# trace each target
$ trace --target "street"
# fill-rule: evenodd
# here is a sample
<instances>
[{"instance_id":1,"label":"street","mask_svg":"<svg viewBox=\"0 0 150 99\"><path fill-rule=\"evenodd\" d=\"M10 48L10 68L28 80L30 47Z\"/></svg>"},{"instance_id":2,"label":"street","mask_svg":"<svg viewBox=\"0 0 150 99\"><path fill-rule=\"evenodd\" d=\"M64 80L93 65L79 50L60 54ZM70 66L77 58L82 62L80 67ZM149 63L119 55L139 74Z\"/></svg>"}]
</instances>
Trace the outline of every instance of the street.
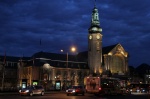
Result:
<instances>
[{"instance_id":1,"label":"street","mask_svg":"<svg viewBox=\"0 0 150 99\"><path fill-rule=\"evenodd\" d=\"M76 96L68 96L63 92L54 92L52 93L47 93L43 96L35 95L37 96L20 96L19 94L10 94L0 95L0 99L31 99L31 98L32 97L32 99L146 99L150 99L150 94L139 94L135 93L130 95L120 95L116 96L118 95L104 96L95 96L91 94L87 94L86 92L85 96L80 95Z\"/></svg>"}]
</instances>

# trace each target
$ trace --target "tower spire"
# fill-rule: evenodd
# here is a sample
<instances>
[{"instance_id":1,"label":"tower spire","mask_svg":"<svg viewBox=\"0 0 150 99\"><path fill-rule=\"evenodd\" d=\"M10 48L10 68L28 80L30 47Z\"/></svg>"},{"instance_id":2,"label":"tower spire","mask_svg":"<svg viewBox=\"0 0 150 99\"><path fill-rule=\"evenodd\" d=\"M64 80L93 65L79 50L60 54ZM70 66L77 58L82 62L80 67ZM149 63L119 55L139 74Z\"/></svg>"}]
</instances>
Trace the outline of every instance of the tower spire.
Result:
<instances>
[{"instance_id":1,"label":"tower spire","mask_svg":"<svg viewBox=\"0 0 150 99\"><path fill-rule=\"evenodd\" d=\"M94 0L94 9L96 6L96 0Z\"/></svg>"},{"instance_id":2,"label":"tower spire","mask_svg":"<svg viewBox=\"0 0 150 99\"><path fill-rule=\"evenodd\" d=\"M98 10L96 6L96 0L94 0L94 7L92 11L91 25L89 29L89 33L97 33L97 32L101 33L102 32L102 28L100 27L99 14Z\"/></svg>"},{"instance_id":3,"label":"tower spire","mask_svg":"<svg viewBox=\"0 0 150 99\"><path fill-rule=\"evenodd\" d=\"M96 0L94 0L94 8L92 12L92 20L91 25L95 25L99 26L100 24L99 20L99 16L98 9L96 7Z\"/></svg>"}]
</instances>

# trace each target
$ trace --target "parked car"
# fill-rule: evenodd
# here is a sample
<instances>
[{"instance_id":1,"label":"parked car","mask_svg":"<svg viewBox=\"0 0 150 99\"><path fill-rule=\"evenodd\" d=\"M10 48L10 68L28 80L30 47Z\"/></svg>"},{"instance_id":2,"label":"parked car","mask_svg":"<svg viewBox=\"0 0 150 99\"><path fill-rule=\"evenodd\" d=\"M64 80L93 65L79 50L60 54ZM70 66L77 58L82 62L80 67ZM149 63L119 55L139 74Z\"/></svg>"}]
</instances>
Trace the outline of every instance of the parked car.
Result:
<instances>
[{"instance_id":1,"label":"parked car","mask_svg":"<svg viewBox=\"0 0 150 99\"><path fill-rule=\"evenodd\" d=\"M75 95L76 95L80 94L84 96L85 92L84 86L80 85L74 85L70 87L66 90L66 92L67 96L72 95L70 94Z\"/></svg>"},{"instance_id":2,"label":"parked car","mask_svg":"<svg viewBox=\"0 0 150 99\"><path fill-rule=\"evenodd\" d=\"M35 95L39 95L43 96L45 92L44 88L41 86L36 85L34 86L29 86L26 88L22 88L24 89L19 90L19 94L22 95L28 95L32 96Z\"/></svg>"}]
</instances>

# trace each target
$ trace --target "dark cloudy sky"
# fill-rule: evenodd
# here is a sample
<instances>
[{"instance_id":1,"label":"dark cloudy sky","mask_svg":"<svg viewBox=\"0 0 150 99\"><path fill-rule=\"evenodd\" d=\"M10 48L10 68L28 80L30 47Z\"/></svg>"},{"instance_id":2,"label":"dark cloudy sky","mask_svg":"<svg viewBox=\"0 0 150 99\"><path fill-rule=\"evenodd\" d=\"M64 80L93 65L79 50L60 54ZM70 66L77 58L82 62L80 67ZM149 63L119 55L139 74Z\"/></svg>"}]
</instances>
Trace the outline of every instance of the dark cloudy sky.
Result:
<instances>
[{"instance_id":1,"label":"dark cloudy sky","mask_svg":"<svg viewBox=\"0 0 150 99\"><path fill-rule=\"evenodd\" d=\"M32 56L35 52L42 51L49 52L60 53L60 49L68 50L72 46L76 46L79 52L87 50L88 42L87 43L88 37L88 28L90 27L91 17L92 10L94 6L94 0L0 0L0 54L4 55L5 50L7 55L12 56ZM103 33L103 47L115 44L119 42L130 55L129 60L129 64L136 67L143 63L146 63L150 65L150 4L150 0L97 0L96 5L99 10L100 24L103 30L102 35ZM41 45L39 44L41 39Z\"/></svg>"}]
</instances>

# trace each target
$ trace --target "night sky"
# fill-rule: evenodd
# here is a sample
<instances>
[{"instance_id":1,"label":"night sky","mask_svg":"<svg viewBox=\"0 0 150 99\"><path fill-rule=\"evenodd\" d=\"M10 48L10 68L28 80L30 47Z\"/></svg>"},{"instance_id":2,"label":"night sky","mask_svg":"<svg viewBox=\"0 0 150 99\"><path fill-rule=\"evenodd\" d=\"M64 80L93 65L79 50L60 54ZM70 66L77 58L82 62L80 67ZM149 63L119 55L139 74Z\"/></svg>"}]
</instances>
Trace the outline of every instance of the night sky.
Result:
<instances>
[{"instance_id":1,"label":"night sky","mask_svg":"<svg viewBox=\"0 0 150 99\"><path fill-rule=\"evenodd\" d=\"M88 29L90 26L92 10L94 6L94 0L0 0L0 55L4 55L4 51L9 56L31 56L35 53L40 51L56 53L60 53L61 48L68 53L71 46L77 46L77 52L87 51L88 43ZM129 54L129 64L136 67L142 64L142 63L146 63L150 65L150 53L149 55L150 49L150 0L97 0L96 5L99 11L100 25L104 31L102 32L103 38L102 45L103 47L120 43Z\"/></svg>"}]
</instances>

